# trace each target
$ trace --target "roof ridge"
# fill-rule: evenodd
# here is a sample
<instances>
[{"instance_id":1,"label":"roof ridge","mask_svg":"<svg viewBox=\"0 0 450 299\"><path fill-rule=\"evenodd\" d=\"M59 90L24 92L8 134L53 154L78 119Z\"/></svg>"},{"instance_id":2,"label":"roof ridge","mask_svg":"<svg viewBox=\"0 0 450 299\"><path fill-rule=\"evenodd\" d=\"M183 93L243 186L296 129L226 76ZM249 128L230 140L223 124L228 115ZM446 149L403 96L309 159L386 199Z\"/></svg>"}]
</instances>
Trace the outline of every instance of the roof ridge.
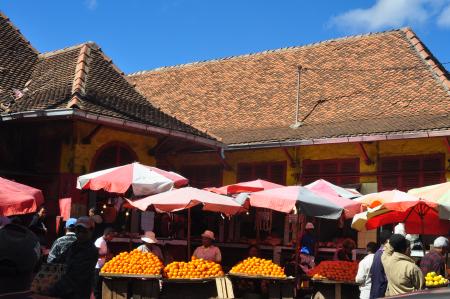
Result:
<instances>
[{"instance_id":1,"label":"roof ridge","mask_svg":"<svg viewBox=\"0 0 450 299\"><path fill-rule=\"evenodd\" d=\"M72 92L72 98L67 105L67 108L72 108L76 106L80 107L81 103L79 95L82 97L84 97L86 93L86 83L87 77L89 70L89 66L91 59L90 52L91 54L91 44L88 43L83 45L80 49L75 69L74 80L73 78L71 94Z\"/></svg>"},{"instance_id":2,"label":"roof ridge","mask_svg":"<svg viewBox=\"0 0 450 299\"><path fill-rule=\"evenodd\" d=\"M48 58L53 56L56 55L64 53L68 51L74 50L78 48L80 48L86 45L87 45L92 48L99 48L99 47L95 42L91 41L86 41L88 42L85 42L67 47L51 51L46 52L39 54L39 58Z\"/></svg>"},{"instance_id":3,"label":"roof ridge","mask_svg":"<svg viewBox=\"0 0 450 299\"><path fill-rule=\"evenodd\" d=\"M249 57L254 56L291 50L312 47L335 42L358 38L373 36L378 35L389 34L395 32L400 32L411 28L407 27L402 27L400 28L394 29L376 32L370 32L362 34L345 36L321 41L302 45L296 46L285 47L244 54L238 55L228 56L220 58L186 63L171 66L167 66L159 67L154 69L138 71L128 74L129 77L143 75L149 73L180 68L182 67L198 65L209 63Z\"/></svg>"},{"instance_id":4,"label":"roof ridge","mask_svg":"<svg viewBox=\"0 0 450 299\"><path fill-rule=\"evenodd\" d=\"M421 59L429 68L438 82L442 84L450 94L450 82L449 75L447 71L426 46L412 29L407 27L400 30L404 33L407 40L412 46L418 55Z\"/></svg>"},{"instance_id":5,"label":"roof ridge","mask_svg":"<svg viewBox=\"0 0 450 299\"><path fill-rule=\"evenodd\" d=\"M20 37L31 50L37 54L39 54L39 51L35 48L32 45L29 40L25 38L25 37L19 29L13 24L8 16L1 11L0 12L0 18L3 18L14 30L18 32Z\"/></svg>"}]
</instances>

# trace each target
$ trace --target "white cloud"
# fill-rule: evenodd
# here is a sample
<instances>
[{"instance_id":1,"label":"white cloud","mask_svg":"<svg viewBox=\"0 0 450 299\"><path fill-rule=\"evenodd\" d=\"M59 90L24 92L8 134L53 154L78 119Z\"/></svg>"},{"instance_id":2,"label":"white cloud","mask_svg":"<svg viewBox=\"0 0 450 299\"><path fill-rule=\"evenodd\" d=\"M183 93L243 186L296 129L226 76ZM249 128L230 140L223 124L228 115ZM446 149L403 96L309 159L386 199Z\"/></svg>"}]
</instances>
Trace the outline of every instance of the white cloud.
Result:
<instances>
[{"instance_id":1,"label":"white cloud","mask_svg":"<svg viewBox=\"0 0 450 299\"><path fill-rule=\"evenodd\" d=\"M96 9L98 5L97 0L85 0L85 5L86 5L88 9L93 10L95 10Z\"/></svg>"},{"instance_id":2,"label":"white cloud","mask_svg":"<svg viewBox=\"0 0 450 299\"><path fill-rule=\"evenodd\" d=\"M438 25L442 27L445 27L450 28L450 3L440 14L438 17L437 22Z\"/></svg>"},{"instance_id":3,"label":"white cloud","mask_svg":"<svg viewBox=\"0 0 450 299\"><path fill-rule=\"evenodd\" d=\"M439 21L441 17L444 19L443 24L450 23L448 16L444 15L443 10L446 3L450 3L450 0L376 0L373 6L368 8L354 9L334 17L330 21L330 25L352 32L381 30L396 27L411 25L425 24L431 20L435 20L435 17L440 14Z\"/></svg>"}]
</instances>

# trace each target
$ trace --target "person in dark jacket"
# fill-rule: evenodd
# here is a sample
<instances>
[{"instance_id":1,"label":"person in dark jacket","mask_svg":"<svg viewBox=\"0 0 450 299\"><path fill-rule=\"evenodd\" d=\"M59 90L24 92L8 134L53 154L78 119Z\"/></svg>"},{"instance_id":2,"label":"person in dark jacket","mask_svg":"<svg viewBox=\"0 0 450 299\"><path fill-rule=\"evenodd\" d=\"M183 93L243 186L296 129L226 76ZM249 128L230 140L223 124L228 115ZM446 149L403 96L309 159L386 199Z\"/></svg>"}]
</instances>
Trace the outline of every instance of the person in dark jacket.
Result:
<instances>
[{"instance_id":1,"label":"person in dark jacket","mask_svg":"<svg viewBox=\"0 0 450 299\"><path fill-rule=\"evenodd\" d=\"M46 237L47 233L47 229L44 222L47 214L46 208L42 206L38 211L33 217L29 225L29 229L36 234L36 235L39 239L40 245L44 248L47 244Z\"/></svg>"},{"instance_id":2,"label":"person in dark jacket","mask_svg":"<svg viewBox=\"0 0 450 299\"><path fill-rule=\"evenodd\" d=\"M370 292L370 299L374 299L384 297L387 289L387 280L383 265L382 266L381 257L384 251L384 247L387 243L392 234L390 231L385 230L380 233L380 240L381 246L377 251L374 256L372 265L370 270L371 282L372 282Z\"/></svg>"},{"instance_id":3,"label":"person in dark jacket","mask_svg":"<svg viewBox=\"0 0 450 299\"><path fill-rule=\"evenodd\" d=\"M81 217L76 221L75 230L77 239L69 248L65 257L66 272L58 282L53 287L50 291L50 295L56 297L73 299L89 299L91 295L93 287L93 282L95 266L98 258L98 251L91 240L91 236L94 225L93 221L88 217Z\"/></svg>"},{"instance_id":4,"label":"person in dark jacket","mask_svg":"<svg viewBox=\"0 0 450 299\"><path fill-rule=\"evenodd\" d=\"M53 244L51 248L47 259L47 263L61 263L63 257L65 253L72 244L72 243L76 241L75 226L77 220L75 218L71 218L66 221L65 229L67 233L56 240Z\"/></svg>"}]
</instances>

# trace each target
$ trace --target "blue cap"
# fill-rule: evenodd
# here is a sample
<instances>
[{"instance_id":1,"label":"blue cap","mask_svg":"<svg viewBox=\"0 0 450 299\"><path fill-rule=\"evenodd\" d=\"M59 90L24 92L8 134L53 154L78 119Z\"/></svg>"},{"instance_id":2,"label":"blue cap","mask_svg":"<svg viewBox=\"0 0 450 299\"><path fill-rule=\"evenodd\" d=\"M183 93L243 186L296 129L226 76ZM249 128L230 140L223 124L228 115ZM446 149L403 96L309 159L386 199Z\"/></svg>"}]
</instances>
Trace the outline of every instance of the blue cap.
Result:
<instances>
[{"instance_id":1,"label":"blue cap","mask_svg":"<svg viewBox=\"0 0 450 299\"><path fill-rule=\"evenodd\" d=\"M77 221L77 219L73 218L69 218L66 222L65 226L66 228L73 227L74 227Z\"/></svg>"},{"instance_id":2,"label":"blue cap","mask_svg":"<svg viewBox=\"0 0 450 299\"><path fill-rule=\"evenodd\" d=\"M305 254L310 255L310 250L306 247L305 246L301 248L300 253L301 253Z\"/></svg>"}]
</instances>

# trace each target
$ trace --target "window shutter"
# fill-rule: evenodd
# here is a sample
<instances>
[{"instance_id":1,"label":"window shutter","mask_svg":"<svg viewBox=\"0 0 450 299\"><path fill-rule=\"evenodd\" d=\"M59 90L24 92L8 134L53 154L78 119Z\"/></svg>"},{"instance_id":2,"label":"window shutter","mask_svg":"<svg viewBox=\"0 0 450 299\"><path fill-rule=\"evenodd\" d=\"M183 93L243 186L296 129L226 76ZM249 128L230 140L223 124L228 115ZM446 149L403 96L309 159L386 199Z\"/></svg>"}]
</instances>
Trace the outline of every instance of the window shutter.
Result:
<instances>
[{"instance_id":1,"label":"window shutter","mask_svg":"<svg viewBox=\"0 0 450 299\"><path fill-rule=\"evenodd\" d=\"M217 165L211 165L207 166L193 166L183 167L181 171L182 175L189 179L189 185L201 189L209 187L218 187L222 186L222 167Z\"/></svg>"},{"instance_id":2,"label":"window shutter","mask_svg":"<svg viewBox=\"0 0 450 299\"><path fill-rule=\"evenodd\" d=\"M399 188L400 190L405 191L417 187L421 186L421 174L420 170L421 166L421 159L417 157L409 157L401 160L401 182Z\"/></svg>"},{"instance_id":3,"label":"window shutter","mask_svg":"<svg viewBox=\"0 0 450 299\"><path fill-rule=\"evenodd\" d=\"M310 183L320 178L321 163L317 161L308 160L304 160L303 163L303 169L302 174L303 172L303 178L302 183L305 185Z\"/></svg>"},{"instance_id":4,"label":"window shutter","mask_svg":"<svg viewBox=\"0 0 450 299\"><path fill-rule=\"evenodd\" d=\"M252 180L252 166L249 164L241 164L238 166L237 181L240 182L244 182Z\"/></svg>"},{"instance_id":5,"label":"window shutter","mask_svg":"<svg viewBox=\"0 0 450 299\"><path fill-rule=\"evenodd\" d=\"M284 185L286 184L286 163L279 163L277 164L272 164L270 167L270 177L269 181L279 184Z\"/></svg>"},{"instance_id":6,"label":"window shutter","mask_svg":"<svg viewBox=\"0 0 450 299\"><path fill-rule=\"evenodd\" d=\"M437 184L445 181L445 170L444 155L435 155L437 156L427 157L423 159L423 170L425 171L423 181L424 186L428 185Z\"/></svg>"},{"instance_id":7,"label":"window shutter","mask_svg":"<svg viewBox=\"0 0 450 299\"><path fill-rule=\"evenodd\" d=\"M276 183L285 185L286 181L286 162L268 162L270 163L244 164L239 164L238 169L237 178L238 182L242 182L254 180L259 179L270 181Z\"/></svg>"},{"instance_id":8,"label":"window shutter","mask_svg":"<svg viewBox=\"0 0 450 299\"><path fill-rule=\"evenodd\" d=\"M381 159L380 164L380 169L382 174L379 177L379 187L380 191L385 190L387 190L399 188L400 184L399 180L399 176L396 174L388 174L391 173L397 173L399 170L399 163L400 161L396 159Z\"/></svg>"},{"instance_id":9,"label":"window shutter","mask_svg":"<svg viewBox=\"0 0 450 299\"><path fill-rule=\"evenodd\" d=\"M342 161L340 167L340 173L344 174L341 178L339 184L340 185L348 185L355 184L359 183L359 176L348 176L348 174L359 174L360 170L360 163L359 159L352 159L350 160Z\"/></svg>"},{"instance_id":10,"label":"window shutter","mask_svg":"<svg viewBox=\"0 0 450 299\"><path fill-rule=\"evenodd\" d=\"M252 179L258 179L269 180L269 164L263 163L265 164L256 164L254 167L254 173Z\"/></svg>"}]
</instances>

